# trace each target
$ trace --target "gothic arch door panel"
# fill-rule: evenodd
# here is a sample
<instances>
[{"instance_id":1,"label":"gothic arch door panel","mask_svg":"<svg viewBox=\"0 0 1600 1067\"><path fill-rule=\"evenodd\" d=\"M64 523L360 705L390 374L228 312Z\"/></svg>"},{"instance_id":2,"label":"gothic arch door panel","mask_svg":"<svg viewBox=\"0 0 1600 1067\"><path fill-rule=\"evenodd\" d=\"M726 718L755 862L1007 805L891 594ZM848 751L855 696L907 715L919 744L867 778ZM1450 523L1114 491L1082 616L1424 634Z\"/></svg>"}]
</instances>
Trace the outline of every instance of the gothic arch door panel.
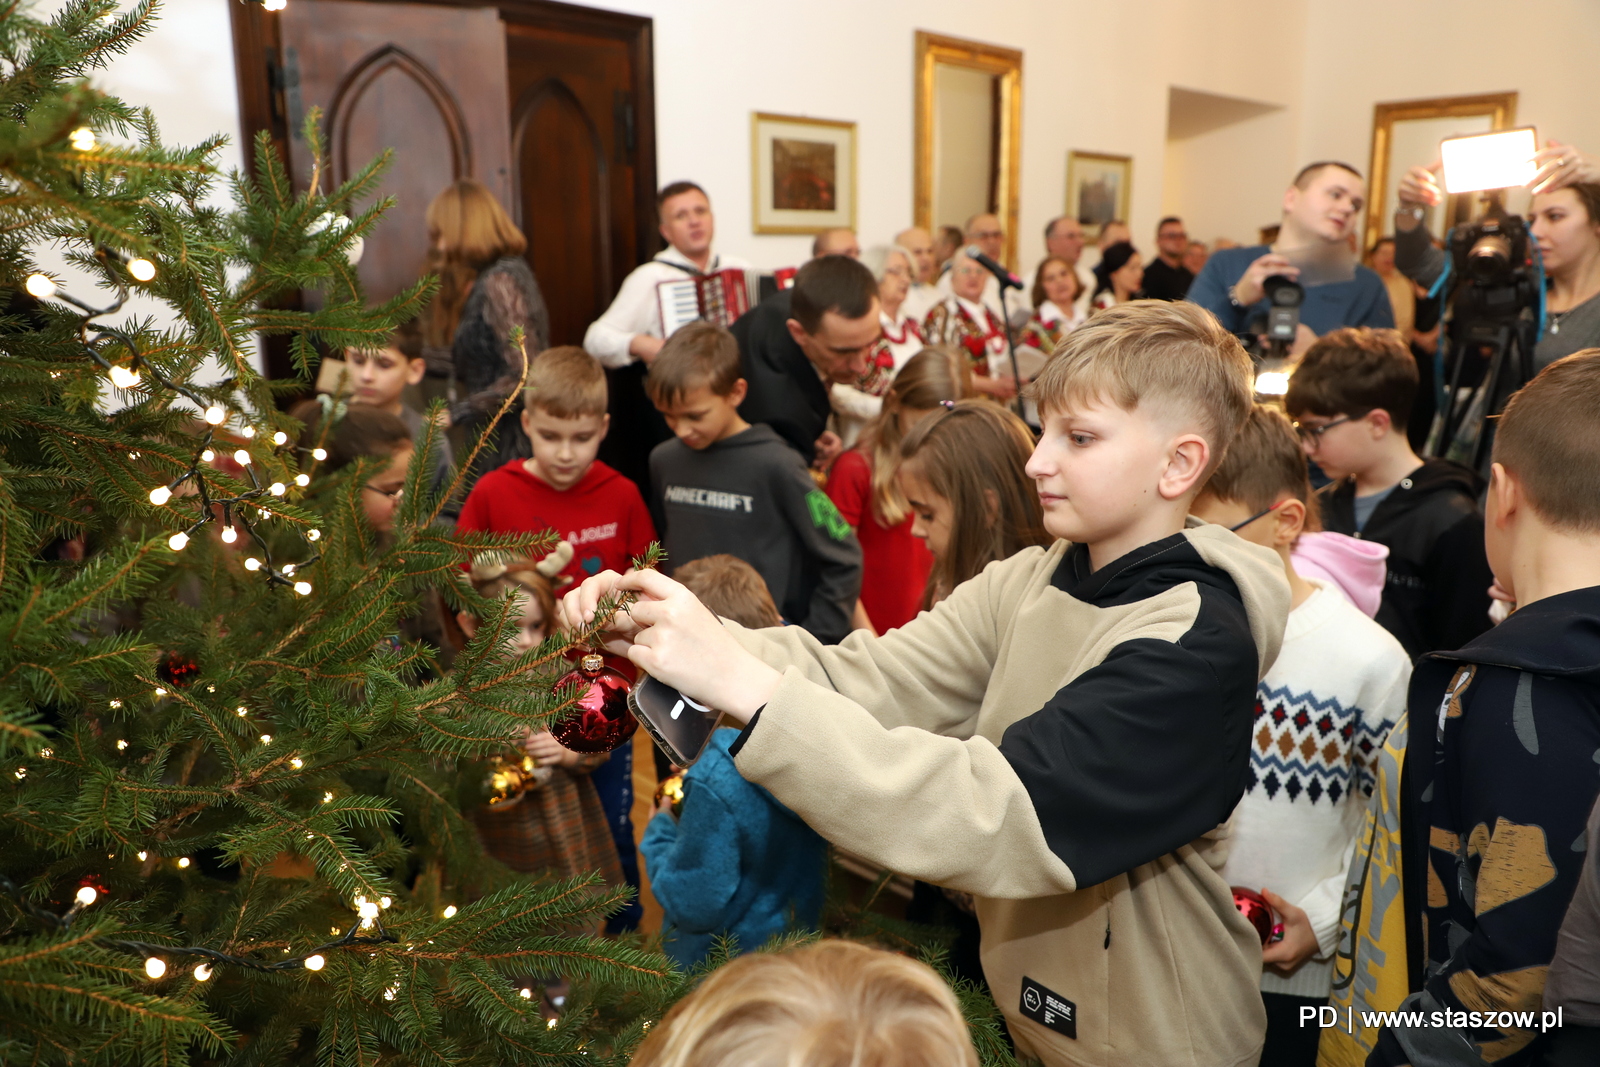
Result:
<instances>
[{"instance_id":1,"label":"gothic arch door panel","mask_svg":"<svg viewBox=\"0 0 1600 1067\"><path fill-rule=\"evenodd\" d=\"M513 211L505 31L495 8L356 2L352 0L295 0L280 15L290 161L297 188L308 182L311 163L300 127L311 106L321 106L332 171L323 188L344 180L385 149L394 149L394 159L376 194L397 199L368 241L358 270L370 300L385 300L416 280L427 270L426 209L432 198L454 179L472 176L482 181Z\"/></svg>"},{"instance_id":2,"label":"gothic arch door panel","mask_svg":"<svg viewBox=\"0 0 1600 1067\"><path fill-rule=\"evenodd\" d=\"M652 202L654 174L643 163L654 155L648 70L641 70L634 31L611 26L574 7L564 23L513 8L506 10L513 152L517 182L518 220L530 243L528 255L551 311L553 344L581 344L587 325L604 312L628 271L654 251L653 243L640 238L655 226L645 224L640 204Z\"/></svg>"}]
</instances>

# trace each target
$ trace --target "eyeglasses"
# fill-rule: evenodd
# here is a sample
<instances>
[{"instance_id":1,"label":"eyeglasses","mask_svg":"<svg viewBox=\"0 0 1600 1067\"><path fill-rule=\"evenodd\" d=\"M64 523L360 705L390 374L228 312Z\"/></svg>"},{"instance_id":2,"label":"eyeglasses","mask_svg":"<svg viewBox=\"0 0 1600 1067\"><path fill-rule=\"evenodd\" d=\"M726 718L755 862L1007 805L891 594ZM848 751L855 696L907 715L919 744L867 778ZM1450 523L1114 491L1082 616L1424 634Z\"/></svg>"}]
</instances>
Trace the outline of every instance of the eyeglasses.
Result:
<instances>
[{"instance_id":1,"label":"eyeglasses","mask_svg":"<svg viewBox=\"0 0 1600 1067\"><path fill-rule=\"evenodd\" d=\"M997 230L989 230L985 231L976 231L969 236L973 240L998 239L1004 236L1003 231Z\"/></svg>"},{"instance_id":2,"label":"eyeglasses","mask_svg":"<svg viewBox=\"0 0 1600 1067\"><path fill-rule=\"evenodd\" d=\"M392 489L384 489L369 483L363 486L364 489L377 493L392 500L397 500L401 498L404 492L403 486Z\"/></svg>"},{"instance_id":3,"label":"eyeglasses","mask_svg":"<svg viewBox=\"0 0 1600 1067\"><path fill-rule=\"evenodd\" d=\"M1280 501L1240 522L1228 528L1230 532L1236 532L1256 521L1279 508L1285 501Z\"/></svg>"},{"instance_id":4,"label":"eyeglasses","mask_svg":"<svg viewBox=\"0 0 1600 1067\"><path fill-rule=\"evenodd\" d=\"M1304 441L1308 443L1316 443L1330 428L1352 421L1352 416L1344 415L1320 425L1310 425L1296 421L1294 425L1295 432Z\"/></svg>"}]
</instances>

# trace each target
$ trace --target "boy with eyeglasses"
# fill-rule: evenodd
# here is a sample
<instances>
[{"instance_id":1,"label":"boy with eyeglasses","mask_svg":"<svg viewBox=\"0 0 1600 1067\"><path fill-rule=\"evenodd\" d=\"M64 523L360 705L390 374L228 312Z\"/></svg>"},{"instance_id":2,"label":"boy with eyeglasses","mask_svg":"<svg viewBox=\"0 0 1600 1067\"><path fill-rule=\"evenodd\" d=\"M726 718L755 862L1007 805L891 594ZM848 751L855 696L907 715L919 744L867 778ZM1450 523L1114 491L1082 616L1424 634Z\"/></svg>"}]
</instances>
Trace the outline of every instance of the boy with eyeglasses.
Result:
<instances>
[{"instance_id":1,"label":"boy with eyeglasses","mask_svg":"<svg viewBox=\"0 0 1600 1067\"><path fill-rule=\"evenodd\" d=\"M1419 458L1409 444L1405 428L1419 381L1415 363L1395 330L1345 327L1328 333L1308 349L1291 380L1285 403L1307 453L1336 484L1322 495L1325 528L1389 547L1387 579L1376 620L1395 636L1413 659L1430 652L1455 649L1489 628L1491 574L1483 546L1483 518L1477 502L1483 488L1481 477L1448 460Z\"/></svg>"}]
</instances>

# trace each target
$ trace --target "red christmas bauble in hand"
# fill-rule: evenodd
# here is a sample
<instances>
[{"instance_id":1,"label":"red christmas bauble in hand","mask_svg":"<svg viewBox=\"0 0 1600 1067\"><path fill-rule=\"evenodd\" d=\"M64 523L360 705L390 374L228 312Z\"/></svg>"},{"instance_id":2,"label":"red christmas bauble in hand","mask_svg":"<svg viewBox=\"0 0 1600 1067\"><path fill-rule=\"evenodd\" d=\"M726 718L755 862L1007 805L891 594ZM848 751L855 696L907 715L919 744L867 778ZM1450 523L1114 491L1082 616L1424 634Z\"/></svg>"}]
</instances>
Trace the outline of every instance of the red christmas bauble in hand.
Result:
<instances>
[{"instance_id":1,"label":"red christmas bauble in hand","mask_svg":"<svg viewBox=\"0 0 1600 1067\"><path fill-rule=\"evenodd\" d=\"M631 684L621 673L604 665L603 656L588 653L581 659L579 667L563 676L557 686L577 685L582 692L572 713L550 727L551 734L560 745L574 752L599 753L612 751L628 741L636 733L638 722L627 705Z\"/></svg>"},{"instance_id":2,"label":"red christmas bauble in hand","mask_svg":"<svg viewBox=\"0 0 1600 1067\"><path fill-rule=\"evenodd\" d=\"M1235 907L1254 926L1260 937L1263 947L1272 942L1282 940L1284 933L1284 926L1264 897L1251 889L1234 886L1231 890Z\"/></svg>"}]
</instances>

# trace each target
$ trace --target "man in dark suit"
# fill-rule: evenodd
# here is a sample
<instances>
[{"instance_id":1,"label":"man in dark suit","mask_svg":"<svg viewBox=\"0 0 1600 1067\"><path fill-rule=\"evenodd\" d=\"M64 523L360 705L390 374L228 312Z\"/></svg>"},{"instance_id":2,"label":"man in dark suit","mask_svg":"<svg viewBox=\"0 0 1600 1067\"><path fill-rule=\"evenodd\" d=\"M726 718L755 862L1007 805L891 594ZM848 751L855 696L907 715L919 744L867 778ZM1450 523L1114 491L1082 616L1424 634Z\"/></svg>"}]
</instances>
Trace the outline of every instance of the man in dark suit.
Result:
<instances>
[{"instance_id":1,"label":"man in dark suit","mask_svg":"<svg viewBox=\"0 0 1600 1067\"><path fill-rule=\"evenodd\" d=\"M825 254L808 262L797 273L794 286L767 299L736 321L731 330L739 345L748 393L738 412L747 422L767 424L812 465L825 469L841 449L840 439L828 429L831 383L854 384L865 372L874 347L881 334L877 285L870 270L852 257Z\"/></svg>"}]
</instances>

